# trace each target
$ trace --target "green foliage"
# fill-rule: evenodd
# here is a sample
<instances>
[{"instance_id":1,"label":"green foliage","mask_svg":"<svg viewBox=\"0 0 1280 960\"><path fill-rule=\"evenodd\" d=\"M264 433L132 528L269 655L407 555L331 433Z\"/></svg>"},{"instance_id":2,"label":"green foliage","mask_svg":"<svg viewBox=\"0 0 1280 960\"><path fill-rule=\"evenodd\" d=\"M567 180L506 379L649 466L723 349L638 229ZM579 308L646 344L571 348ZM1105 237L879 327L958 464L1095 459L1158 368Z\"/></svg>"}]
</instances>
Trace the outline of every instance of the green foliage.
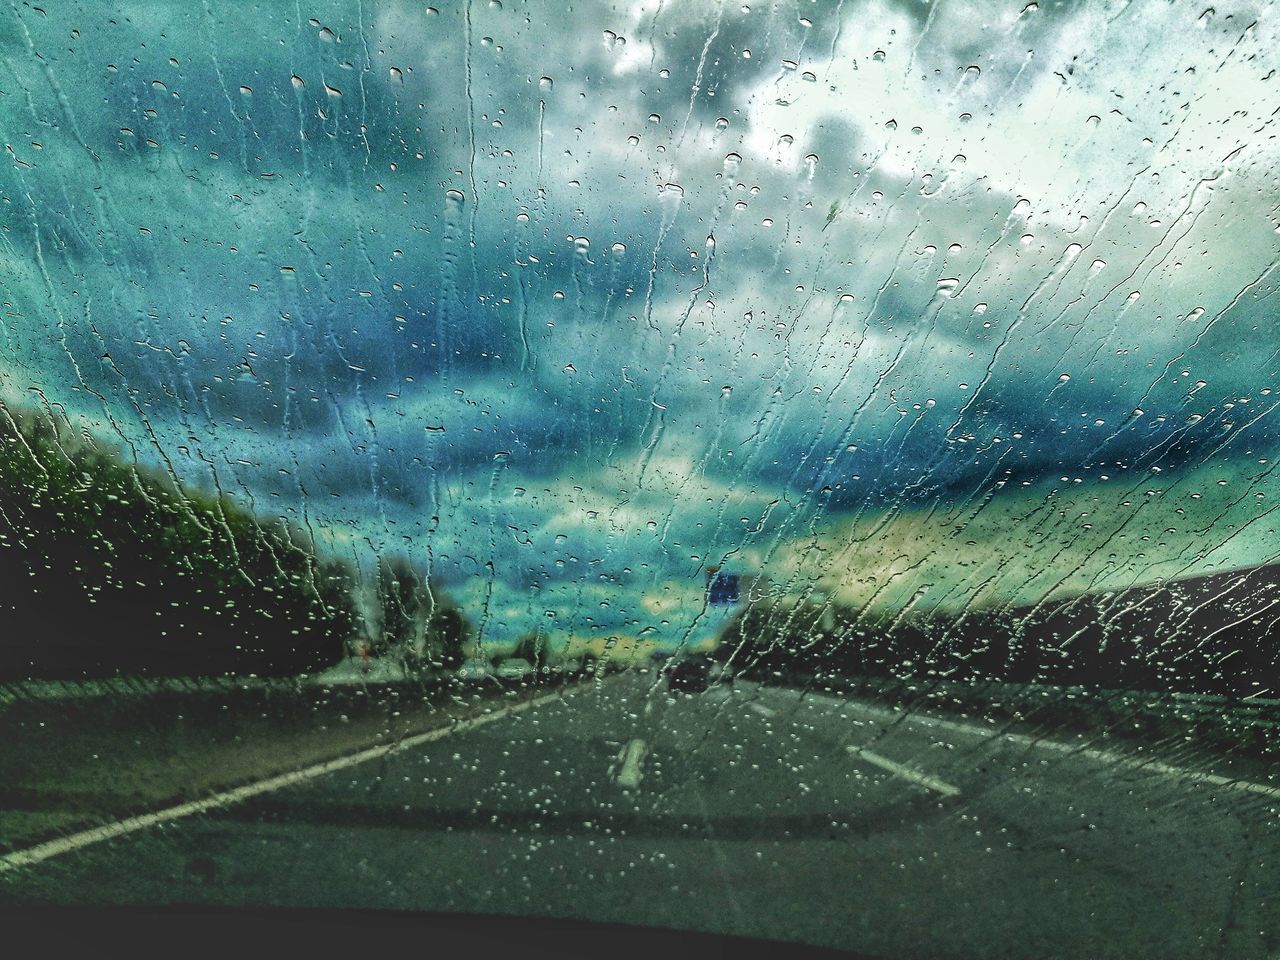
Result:
<instances>
[{"instance_id":1,"label":"green foliage","mask_svg":"<svg viewBox=\"0 0 1280 960\"><path fill-rule=\"evenodd\" d=\"M394 555L380 558L376 575L377 605L381 616L380 635L374 646L375 653L399 657L412 667L427 665L438 668L453 669L461 665L463 658L462 646L469 633L470 626L462 612L448 600L438 585L421 575L405 557Z\"/></svg>"},{"instance_id":2,"label":"green foliage","mask_svg":"<svg viewBox=\"0 0 1280 960\"><path fill-rule=\"evenodd\" d=\"M511 655L511 657L524 659L534 666L539 668L545 665L548 657L548 652L545 640L539 633L526 633L520 637Z\"/></svg>"},{"instance_id":3,"label":"green foliage","mask_svg":"<svg viewBox=\"0 0 1280 960\"><path fill-rule=\"evenodd\" d=\"M293 674L321 669L337 661L361 624L353 598L359 584L349 565L319 556L307 537L283 519L258 519L227 498L184 488L171 477L126 462L89 435L41 414L0 406L0 579L0 679L97 677L115 675ZM385 629L381 646L413 649L440 662L459 660L466 619L399 558L384 565L377 583Z\"/></svg>"}]
</instances>

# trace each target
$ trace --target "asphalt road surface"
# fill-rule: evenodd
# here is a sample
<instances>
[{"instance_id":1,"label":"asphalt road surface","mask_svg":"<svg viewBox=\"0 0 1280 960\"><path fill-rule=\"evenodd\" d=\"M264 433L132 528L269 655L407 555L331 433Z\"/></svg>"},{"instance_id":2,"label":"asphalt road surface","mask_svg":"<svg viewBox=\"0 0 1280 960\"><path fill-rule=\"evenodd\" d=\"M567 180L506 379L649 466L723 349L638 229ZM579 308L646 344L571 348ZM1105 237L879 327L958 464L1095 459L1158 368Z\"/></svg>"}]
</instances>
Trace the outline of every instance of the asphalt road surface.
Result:
<instances>
[{"instance_id":1,"label":"asphalt road surface","mask_svg":"<svg viewBox=\"0 0 1280 960\"><path fill-rule=\"evenodd\" d=\"M625 674L587 683L513 713L330 772L319 772L212 810L141 826L111 840L69 845L41 862L0 871L0 899L5 903L161 903L360 907L572 917L797 941L888 957L1275 957L1280 955L1280 790L1260 771L1217 773L1165 754L1156 762L1120 749L925 717L897 721L871 704L744 684L693 695L670 695L649 675Z\"/></svg>"}]
</instances>

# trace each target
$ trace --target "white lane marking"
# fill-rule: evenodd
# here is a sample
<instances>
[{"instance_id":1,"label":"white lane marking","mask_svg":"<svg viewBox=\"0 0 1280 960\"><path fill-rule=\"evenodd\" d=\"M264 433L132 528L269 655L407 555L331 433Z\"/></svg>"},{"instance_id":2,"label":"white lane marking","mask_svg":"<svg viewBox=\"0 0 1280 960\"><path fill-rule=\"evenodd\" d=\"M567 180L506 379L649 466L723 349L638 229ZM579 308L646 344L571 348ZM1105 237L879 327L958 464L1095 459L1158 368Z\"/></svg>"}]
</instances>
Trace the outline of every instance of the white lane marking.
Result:
<instances>
[{"instance_id":1,"label":"white lane marking","mask_svg":"<svg viewBox=\"0 0 1280 960\"><path fill-rule=\"evenodd\" d=\"M994 730L973 724L916 714L905 716L905 721L981 737L987 740L1001 741L1056 751L1187 781L1200 782L1274 798L1280 799L1280 787L1252 781L1199 771L1103 749L1093 748L1082 748L1056 740ZM888 719L897 720L903 717L902 713L852 699L846 700L811 694L809 698L848 707Z\"/></svg>"},{"instance_id":2,"label":"white lane marking","mask_svg":"<svg viewBox=\"0 0 1280 960\"><path fill-rule=\"evenodd\" d=\"M556 691L479 716L408 737L394 743L370 748L342 757L269 778L204 798L121 820L114 823L78 832L4 855L0 860L0 873L20 867L29 866L90 845L123 836L161 824L229 806L257 796L304 782L412 747L471 730L562 696L566 691Z\"/></svg>"},{"instance_id":3,"label":"white lane marking","mask_svg":"<svg viewBox=\"0 0 1280 960\"><path fill-rule=\"evenodd\" d=\"M869 750L855 746L848 746L847 750L854 755L905 779L946 796L954 796L960 793L959 788L909 767L904 766Z\"/></svg>"},{"instance_id":4,"label":"white lane marking","mask_svg":"<svg viewBox=\"0 0 1280 960\"><path fill-rule=\"evenodd\" d=\"M761 716L767 718L771 718L776 716L776 711L757 703L750 704L750 709Z\"/></svg>"},{"instance_id":5,"label":"white lane marking","mask_svg":"<svg viewBox=\"0 0 1280 960\"><path fill-rule=\"evenodd\" d=\"M626 789L634 789L639 786L642 777L641 764L646 753L646 745L642 739L633 739L626 746L621 755L622 763L615 782Z\"/></svg>"}]
</instances>

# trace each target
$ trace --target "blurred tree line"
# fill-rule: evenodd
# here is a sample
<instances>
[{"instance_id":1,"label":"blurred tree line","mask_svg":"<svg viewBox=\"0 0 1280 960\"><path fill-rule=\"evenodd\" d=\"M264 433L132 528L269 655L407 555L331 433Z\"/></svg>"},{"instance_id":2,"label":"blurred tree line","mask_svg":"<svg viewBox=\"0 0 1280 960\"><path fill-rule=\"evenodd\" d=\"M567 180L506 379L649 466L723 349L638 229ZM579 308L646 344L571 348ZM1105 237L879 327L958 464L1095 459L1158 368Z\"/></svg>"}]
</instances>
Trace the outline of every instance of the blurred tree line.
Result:
<instances>
[{"instance_id":1,"label":"blurred tree line","mask_svg":"<svg viewBox=\"0 0 1280 960\"><path fill-rule=\"evenodd\" d=\"M447 668L457 663L470 626L460 611L403 556L380 559L372 585L362 582L350 564L318 554L307 535L282 519L259 519L226 497L181 488L170 476L128 463L94 437L46 414L0 405L0 681L34 678L76 679L121 675L289 675L320 671L366 644L371 654L395 656L414 669ZM372 593L375 603L360 602Z\"/></svg>"},{"instance_id":2,"label":"blurred tree line","mask_svg":"<svg viewBox=\"0 0 1280 960\"><path fill-rule=\"evenodd\" d=\"M868 610L791 598L748 606L727 624L715 656L757 677L800 677L824 672L847 677L890 677L915 680L1030 683L1112 689L1280 698L1280 565L1266 565L1105 592L1089 593L1026 605L991 605L950 613L891 612L872 615Z\"/></svg>"}]
</instances>

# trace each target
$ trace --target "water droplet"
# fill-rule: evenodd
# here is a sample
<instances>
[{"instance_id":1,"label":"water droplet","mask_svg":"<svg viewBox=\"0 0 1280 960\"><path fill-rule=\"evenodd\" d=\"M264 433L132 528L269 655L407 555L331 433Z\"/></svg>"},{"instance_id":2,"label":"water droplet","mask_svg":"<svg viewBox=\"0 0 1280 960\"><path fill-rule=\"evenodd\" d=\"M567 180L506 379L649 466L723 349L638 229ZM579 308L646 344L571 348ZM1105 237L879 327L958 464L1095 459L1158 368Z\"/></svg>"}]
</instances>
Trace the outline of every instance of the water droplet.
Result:
<instances>
[{"instance_id":1,"label":"water droplet","mask_svg":"<svg viewBox=\"0 0 1280 960\"><path fill-rule=\"evenodd\" d=\"M296 89L304 89L305 84L302 78L294 74L291 78L292 85Z\"/></svg>"},{"instance_id":2,"label":"water droplet","mask_svg":"<svg viewBox=\"0 0 1280 960\"><path fill-rule=\"evenodd\" d=\"M393 66L389 68L389 77L394 82L403 82L403 71L399 68Z\"/></svg>"},{"instance_id":3,"label":"water droplet","mask_svg":"<svg viewBox=\"0 0 1280 960\"><path fill-rule=\"evenodd\" d=\"M655 124L661 123L661 118L659 114L653 113L648 116L648 122Z\"/></svg>"},{"instance_id":4,"label":"water droplet","mask_svg":"<svg viewBox=\"0 0 1280 960\"><path fill-rule=\"evenodd\" d=\"M548 92L552 91L554 82L552 78L548 76L542 76L539 80L539 87L541 91Z\"/></svg>"},{"instance_id":5,"label":"water droplet","mask_svg":"<svg viewBox=\"0 0 1280 960\"><path fill-rule=\"evenodd\" d=\"M253 92L251 87L247 85L240 85L239 90L242 95L247 96L251 96Z\"/></svg>"},{"instance_id":6,"label":"water droplet","mask_svg":"<svg viewBox=\"0 0 1280 960\"><path fill-rule=\"evenodd\" d=\"M871 58L875 61L884 61L886 56L885 50L876 49L873 54Z\"/></svg>"},{"instance_id":7,"label":"water droplet","mask_svg":"<svg viewBox=\"0 0 1280 960\"><path fill-rule=\"evenodd\" d=\"M611 250L614 254L619 255L624 254L626 250L626 246L621 242L616 242L611 245Z\"/></svg>"},{"instance_id":8,"label":"water droplet","mask_svg":"<svg viewBox=\"0 0 1280 960\"><path fill-rule=\"evenodd\" d=\"M719 117L715 122L716 129L721 131L725 129L729 126L730 122L726 117Z\"/></svg>"}]
</instances>

